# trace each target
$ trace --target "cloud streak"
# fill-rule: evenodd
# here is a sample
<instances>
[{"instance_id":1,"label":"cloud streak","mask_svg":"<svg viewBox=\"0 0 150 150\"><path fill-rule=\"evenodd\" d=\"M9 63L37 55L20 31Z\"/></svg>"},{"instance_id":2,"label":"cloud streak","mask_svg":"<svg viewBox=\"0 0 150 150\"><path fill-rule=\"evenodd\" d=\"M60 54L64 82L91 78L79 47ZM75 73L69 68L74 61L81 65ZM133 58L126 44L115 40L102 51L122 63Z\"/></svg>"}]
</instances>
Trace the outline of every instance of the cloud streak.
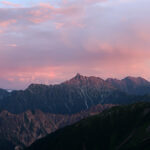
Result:
<instances>
[{"instance_id":1,"label":"cloud streak","mask_svg":"<svg viewBox=\"0 0 150 150\"><path fill-rule=\"evenodd\" d=\"M4 5L17 8L21 7L21 5L19 4L13 3L9 1L1 1L0 3Z\"/></svg>"}]
</instances>

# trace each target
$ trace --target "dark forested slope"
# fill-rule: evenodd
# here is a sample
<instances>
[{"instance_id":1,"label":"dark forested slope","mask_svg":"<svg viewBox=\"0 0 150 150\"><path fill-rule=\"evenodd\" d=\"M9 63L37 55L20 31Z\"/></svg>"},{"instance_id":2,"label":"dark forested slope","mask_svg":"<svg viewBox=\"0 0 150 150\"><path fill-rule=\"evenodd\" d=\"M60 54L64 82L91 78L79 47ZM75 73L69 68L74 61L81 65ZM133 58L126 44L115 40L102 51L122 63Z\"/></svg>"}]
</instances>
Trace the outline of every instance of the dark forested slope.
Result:
<instances>
[{"instance_id":1,"label":"dark forested slope","mask_svg":"<svg viewBox=\"0 0 150 150\"><path fill-rule=\"evenodd\" d=\"M149 150L150 148L150 103L139 103L126 106L119 106L108 110L98 115L83 120L71 126L66 127L55 132L51 134L44 138L37 141L25 150Z\"/></svg>"}]
</instances>

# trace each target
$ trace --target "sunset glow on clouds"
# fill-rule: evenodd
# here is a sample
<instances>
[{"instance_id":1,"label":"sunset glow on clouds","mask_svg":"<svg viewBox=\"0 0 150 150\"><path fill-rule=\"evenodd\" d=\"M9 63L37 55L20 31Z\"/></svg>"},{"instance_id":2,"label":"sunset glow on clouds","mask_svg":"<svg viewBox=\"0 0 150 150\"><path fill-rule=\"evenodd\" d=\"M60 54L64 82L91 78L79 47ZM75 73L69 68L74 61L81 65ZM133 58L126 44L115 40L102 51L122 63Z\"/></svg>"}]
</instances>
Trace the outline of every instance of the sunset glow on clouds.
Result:
<instances>
[{"instance_id":1,"label":"sunset glow on clouds","mask_svg":"<svg viewBox=\"0 0 150 150\"><path fill-rule=\"evenodd\" d=\"M27 87L32 82L37 83L52 84L61 82L73 76L78 72L84 75L92 75L104 78L110 77L121 78L129 75L132 76L142 76L149 80L150 80L150 14L150 1L146 0L58 0L54 1L50 0L10 0L6 1L0 1L0 87L18 89Z\"/></svg>"}]
</instances>

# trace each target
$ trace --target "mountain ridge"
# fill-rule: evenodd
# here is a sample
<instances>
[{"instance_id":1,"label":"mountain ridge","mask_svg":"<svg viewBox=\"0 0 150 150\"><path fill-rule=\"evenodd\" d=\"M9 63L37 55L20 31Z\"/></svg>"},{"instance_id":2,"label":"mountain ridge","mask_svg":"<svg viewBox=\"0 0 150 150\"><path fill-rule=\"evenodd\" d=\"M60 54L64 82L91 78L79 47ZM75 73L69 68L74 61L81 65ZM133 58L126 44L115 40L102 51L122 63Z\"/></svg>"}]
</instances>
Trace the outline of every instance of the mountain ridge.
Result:
<instances>
[{"instance_id":1,"label":"mountain ridge","mask_svg":"<svg viewBox=\"0 0 150 150\"><path fill-rule=\"evenodd\" d=\"M95 150L103 149L108 150L150 150L150 139L149 135L150 131L150 103L137 103L131 105L114 107L99 114L80 121L79 122L61 129L49 135L44 138L40 139L35 142L29 147L24 150L50 150L48 149L57 150Z\"/></svg>"},{"instance_id":2,"label":"mountain ridge","mask_svg":"<svg viewBox=\"0 0 150 150\"><path fill-rule=\"evenodd\" d=\"M143 96L150 93L150 86L149 82L142 78L138 78L128 77L122 80L110 79L106 80L100 79L102 78L92 76L88 77L78 74L71 79L60 84L53 85L35 84L31 84L26 90L13 91L7 95L3 96L0 102L0 111L7 110L12 113L20 113L24 112L28 110L33 110L40 109L41 111L58 114L71 114L76 113L94 106L98 104L126 104L136 101L136 96Z\"/></svg>"},{"instance_id":3,"label":"mountain ridge","mask_svg":"<svg viewBox=\"0 0 150 150\"><path fill-rule=\"evenodd\" d=\"M20 114L13 114L5 110L0 113L0 141L4 141L5 142L0 142L0 149L3 150L14 150L15 147L22 147L28 146L34 142L34 141L47 135L65 126L70 125L83 119L99 113L116 105L98 105L93 107L85 111L80 112L76 114L70 115L55 114L45 113L40 110L37 110L33 111L29 110ZM8 147L5 143L9 143ZM4 149L2 148L5 147Z\"/></svg>"},{"instance_id":4,"label":"mountain ridge","mask_svg":"<svg viewBox=\"0 0 150 150\"><path fill-rule=\"evenodd\" d=\"M29 85L27 89L23 90L8 92L4 90L0 90L0 127L1 125L0 131L1 135L4 135L5 139L0 145L1 146L7 146L7 142L10 147L18 145L24 146L24 145L28 146L38 138L42 137L60 128L73 123L90 115L93 115L104 110L106 105L110 106L113 105L128 104L141 101L150 101L150 89L149 82L142 78L127 77L121 80L115 79L108 79L104 80L98 77L93 77L95 76L88 77L78 74L69 80L62 83L54 85L34 84ZM11 127L8 126L11 124Z\"/></svg>"}]
</instances>

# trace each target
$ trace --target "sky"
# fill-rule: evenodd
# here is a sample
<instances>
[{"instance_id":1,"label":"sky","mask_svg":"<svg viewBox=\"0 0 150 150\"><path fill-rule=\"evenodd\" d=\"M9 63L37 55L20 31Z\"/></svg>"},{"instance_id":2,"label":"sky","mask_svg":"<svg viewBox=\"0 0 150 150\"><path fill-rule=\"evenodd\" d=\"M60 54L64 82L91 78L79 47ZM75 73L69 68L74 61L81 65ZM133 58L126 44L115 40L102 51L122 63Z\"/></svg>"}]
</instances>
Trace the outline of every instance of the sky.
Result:
<instances>
[{"instance_id":1,"label":"sky","mask_svg":"<svg viewBox=\"0 0 150 150\"><path fill-rule=\"evenodd\" d=\"M71 78L77 73L87 76L97 76L105 79L109 77L122 79L127 76L141 76L150 81L150 0L6 0L0 0L0 88L13 89L25 89L30 83L56 84Z\"/></svg>"}]
</instances>

